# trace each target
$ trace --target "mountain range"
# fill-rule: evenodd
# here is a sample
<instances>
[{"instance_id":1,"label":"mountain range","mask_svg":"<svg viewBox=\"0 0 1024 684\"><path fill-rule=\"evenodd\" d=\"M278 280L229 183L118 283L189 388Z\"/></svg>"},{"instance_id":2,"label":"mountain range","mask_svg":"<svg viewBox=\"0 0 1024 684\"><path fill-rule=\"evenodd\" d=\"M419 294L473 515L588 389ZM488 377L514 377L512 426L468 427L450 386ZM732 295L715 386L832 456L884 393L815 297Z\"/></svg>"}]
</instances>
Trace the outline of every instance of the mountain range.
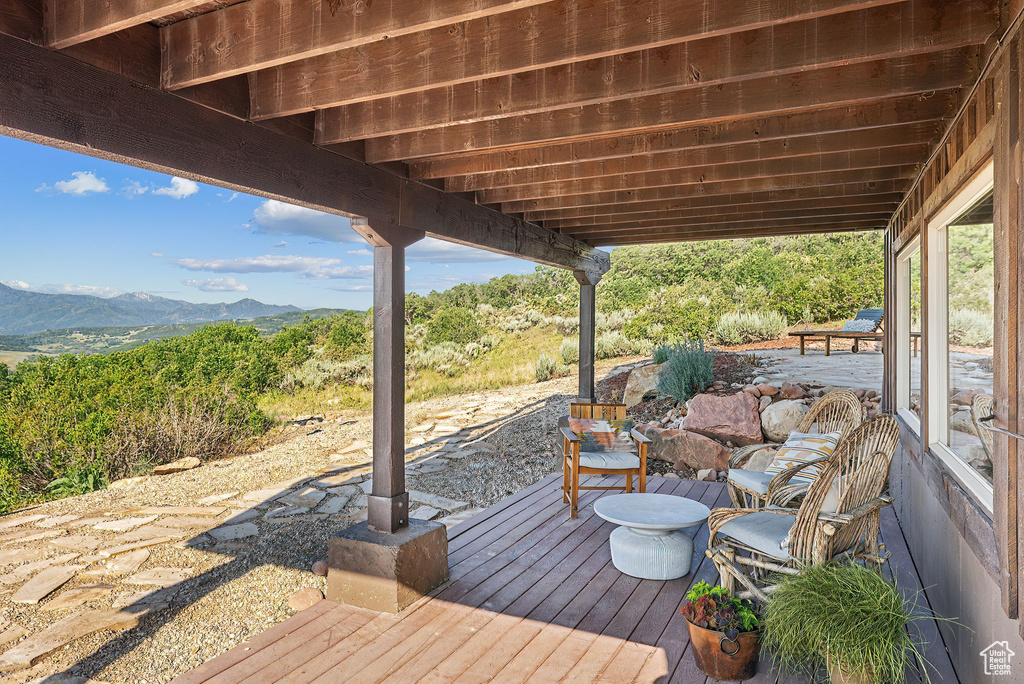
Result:
<instances>
[{"instance_id":1,"label":"mountain range","mask_svg":"<svg viewBox=\"0 0 1024 684\"><path fill-rule=\"evenodd\" d=\"M245 320L293 311L299 311L298 307L270 305L248 298L231 303L193 303L165 298L141 292L122 294L108 299L89 295L49 294L16 289L0 284L0 334L19 335L59 329L116 326L157 325L222 320Z\"/></svg>"}]
</instances>

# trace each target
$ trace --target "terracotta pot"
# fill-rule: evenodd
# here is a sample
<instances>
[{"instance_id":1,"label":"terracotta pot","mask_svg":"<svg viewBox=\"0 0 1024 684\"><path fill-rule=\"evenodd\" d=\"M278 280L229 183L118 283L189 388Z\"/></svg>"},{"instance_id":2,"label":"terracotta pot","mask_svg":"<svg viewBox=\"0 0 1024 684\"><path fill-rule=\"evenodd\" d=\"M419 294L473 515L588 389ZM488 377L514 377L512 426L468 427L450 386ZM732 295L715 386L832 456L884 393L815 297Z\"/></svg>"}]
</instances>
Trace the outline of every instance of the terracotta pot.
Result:
<instances>
[{"instance_id":1,"label":"terracotta pot","mask_svg":"<svg viewBox=\"0 0 1024 684\"><path fill-rule=\"evenodd\" d=\"M692 649L697 666L702 672L715 679L730 681L748 680L756 674L759 657L759 630L741 633L735 641L728 639L723 632L702 628L687 620Z\"/></svg>"}]
</instances>

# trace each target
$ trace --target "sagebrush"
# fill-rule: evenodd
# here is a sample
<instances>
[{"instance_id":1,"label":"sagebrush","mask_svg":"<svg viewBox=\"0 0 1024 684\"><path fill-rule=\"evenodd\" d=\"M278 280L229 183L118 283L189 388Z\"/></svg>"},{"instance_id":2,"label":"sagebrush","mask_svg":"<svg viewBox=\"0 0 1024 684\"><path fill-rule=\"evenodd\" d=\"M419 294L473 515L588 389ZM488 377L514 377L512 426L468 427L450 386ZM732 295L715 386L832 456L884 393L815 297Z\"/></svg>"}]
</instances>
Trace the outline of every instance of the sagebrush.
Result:
<instances>
[{"instance_id":1,"label":"sagebrush","mask_svg":"<svg viewBox=\"0 0 1024 684\"><path fill-rule=\"evenodd\" d=\"M668 357L659 374L658 391L662 394L673 398L679 403L685 402L711 385L713 381L713 354L706 350L702 339L698 338L677 343L668 350Z\"/></svg>"},{"instance_id":2,"label":"sagebrush","mask_svg":"<svg viewBox=\"0 0 1024 684\"><path fill-rule=\"evenodd\" d=\"M739 345L780 339L788 335L788 323L784 315L776 311L755 311L753 312L732 312L722 315L715 327L715 337L722 343L728 345Z\"/></svg>"}]
</instances>

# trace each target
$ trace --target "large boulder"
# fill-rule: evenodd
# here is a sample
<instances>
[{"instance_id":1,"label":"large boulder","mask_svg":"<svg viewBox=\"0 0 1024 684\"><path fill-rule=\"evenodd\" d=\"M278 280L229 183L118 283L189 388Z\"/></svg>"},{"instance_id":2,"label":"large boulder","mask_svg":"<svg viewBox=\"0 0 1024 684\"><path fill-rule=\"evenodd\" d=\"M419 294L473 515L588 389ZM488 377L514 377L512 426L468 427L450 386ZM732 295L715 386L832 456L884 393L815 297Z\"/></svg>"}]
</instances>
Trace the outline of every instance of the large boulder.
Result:
<instances>
[{"instance_id":1,"label":"large boulder","mask_svg":"<svg viewBox=\"0 0 1024 684\"><path fill-rule=\"evenodd\" d=\"M656 392L657 388L660 370L664 364L650 364L633 369L630 373L624 393L623 403L630 408L640 403L646 395Z\"/></svg>"},{"instance_id":2,"label":"large boulder","mask_svg":"<svg viewBox=\"0 0 1024 684\"><path fill-rule=\"evenodd\" d=\"M687 415L683 421L682 428L723 442L730 442L735 445L744 446L761 442L761 424L758 408L759 402L749 393L741 392L733 395L723 396L700 394L695 396L687 404Z\"/></svg>"},{"instance_id":3,"label":"large boulder","mask_svg":"<svg viewBox=\"0 0 1024 684\"><path fill-rule=\"evenodd\" d=\"M648 448L648 456L669 462L677 469L689 468L694 470L711 469L718 471L728 469L728 462L731 451L721 444L707 437L685 430L661 428L651 424L637 428L652 441Z\"/></svg>"},{"instance_id":4,"label":"large boulder","mask_svg":"<svg viewBox=\"0 0 1024 684\"><path fill-rule=\"evenodd\" d=\"M766 408L761 414L761 426L767 439L773 442L784 442L792 431L796 430L809 409L803 402L795 400L782 400L774 403Z\"/></svg>"}]
</instances>

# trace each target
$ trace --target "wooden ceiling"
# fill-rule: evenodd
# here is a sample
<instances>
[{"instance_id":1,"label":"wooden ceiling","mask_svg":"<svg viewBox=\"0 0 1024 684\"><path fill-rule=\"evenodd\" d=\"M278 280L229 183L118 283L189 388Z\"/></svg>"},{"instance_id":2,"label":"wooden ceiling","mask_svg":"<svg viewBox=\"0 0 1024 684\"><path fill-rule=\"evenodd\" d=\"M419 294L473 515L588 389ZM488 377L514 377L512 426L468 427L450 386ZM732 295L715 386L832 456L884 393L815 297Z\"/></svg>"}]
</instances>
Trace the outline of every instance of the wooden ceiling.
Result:
<instances>
[{"instance_id":1,"label":"wooden ceiling","mask_svg":"<svg viewBox=\"0 0 1024 684\"><path fill-rule=\"evenodd\" d=\"M39 4L40 43L92 64L354 159L442 189L594 246L883 228L985 63L1003 23L996 0L481 0L10 0L7 21L33 22L32 5Z\"/></svg>"}]
</instances>

